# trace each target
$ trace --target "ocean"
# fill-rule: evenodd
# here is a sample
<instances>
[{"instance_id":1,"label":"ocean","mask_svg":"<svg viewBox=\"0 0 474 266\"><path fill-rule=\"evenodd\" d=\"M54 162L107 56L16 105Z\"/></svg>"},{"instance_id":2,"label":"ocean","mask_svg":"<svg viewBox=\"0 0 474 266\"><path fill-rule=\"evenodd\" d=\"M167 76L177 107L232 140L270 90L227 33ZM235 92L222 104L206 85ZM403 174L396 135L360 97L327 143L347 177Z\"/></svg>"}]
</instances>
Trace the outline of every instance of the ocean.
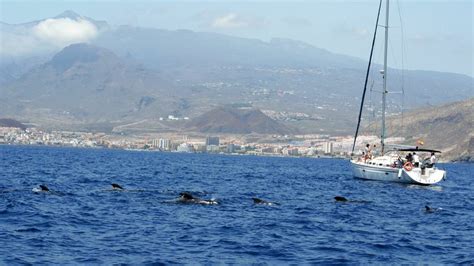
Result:
<instances>
[{"instance_id":1,"label":"ocean","mask_svg":"<svg viewBox=\"0 0 474 266\"><path fill-rule=\"evenodd\" d=\"M291 158L145 152L99 149L59 148L36 146L14 146L2 145L0 149L0 264L260 264L264 265L289 264L474 264L474 164L439 164L440 168L447 170L447 179L434 186L407 185L355 179L351 175L349 161L338 159ZM216 199L220 205L181 204L175 201L183 190L203 199ZM279 204L270 206L253 204L252 196ZM31 190L40 184L48 185L50 193L35 193ZM356 202L335 202L334 196L343 196ZM111 182L124 186L124 191L111 190ZM436 211L426 212L425 205L432 207Z\"/></svg>"}]
</instances>

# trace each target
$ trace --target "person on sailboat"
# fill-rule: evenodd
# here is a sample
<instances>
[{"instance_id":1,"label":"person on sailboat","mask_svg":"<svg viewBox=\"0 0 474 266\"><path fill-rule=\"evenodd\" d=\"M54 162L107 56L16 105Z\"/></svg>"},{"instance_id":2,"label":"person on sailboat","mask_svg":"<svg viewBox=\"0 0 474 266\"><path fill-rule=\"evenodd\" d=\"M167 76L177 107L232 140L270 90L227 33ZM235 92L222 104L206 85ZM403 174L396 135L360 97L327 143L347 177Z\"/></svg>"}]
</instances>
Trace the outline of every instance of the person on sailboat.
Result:
<instances>
[{"instance_id":1,"label":"person on sailboat","mask_svg":"<svg viewBox=\"0 0 474 266\"><path fill-rule=\"evenodd\" d=\"M436 157L434 152L431 153L430 162L427 166L429 168L433 168L436 162Z\"/></svg>"},{"instance_id":2,"label":"person on sailboat","mask_svg":"<svg viewBox=\"0 0 474 266\"><path fill-rule=\"evenodd\" d=\"M394 164L396 168L402 168L404 163L403 162L403 161L400 155L399 155L397 159Z\"/></svg>"},{"instance_id":3,"label":"person on sailboat","mask_svg":"<svg viewBox=\"0 0 474 266\"><path fill-rule=\"evenodd\" d=\"M413 157L411 153L408 153L406 157L405 158L407 162L412 162L413 161Z\"/></svg>"},{"instance_id":4,"label":"person on sailboat","mask_svg":"<svg viewBox=\"0 0 474 266\"><path fill-rule=\"evenodd\" d=\"M372 155L371 153L370 144L367 143L365 149L364 147L365 154L365 158L364 162L369 159L371 159L371 155Z\"/></svg>"},{"instance_id":5,"label":"person on sailboat","mask_svg":"<svg viewBox=\"0 0 474 266\"><path fill-rule=\"evenodd\" d=\"M377 144L374 144L372 150L371 151L371 155L372 157L376 157L377 156L376 145Z\"/></svg>"},{"instance_id":6,"label":"person on sailboat","mask_svg":"<svg viewBox=\"0 0 474 266\"><path fill-rule=\"evenodd\" d=\"M413 160L414 164L413 162L414 167L419 167L420 162L420 158L419 157L416 153L415 151L413 154Z\"/></svg>"}]
</instances>

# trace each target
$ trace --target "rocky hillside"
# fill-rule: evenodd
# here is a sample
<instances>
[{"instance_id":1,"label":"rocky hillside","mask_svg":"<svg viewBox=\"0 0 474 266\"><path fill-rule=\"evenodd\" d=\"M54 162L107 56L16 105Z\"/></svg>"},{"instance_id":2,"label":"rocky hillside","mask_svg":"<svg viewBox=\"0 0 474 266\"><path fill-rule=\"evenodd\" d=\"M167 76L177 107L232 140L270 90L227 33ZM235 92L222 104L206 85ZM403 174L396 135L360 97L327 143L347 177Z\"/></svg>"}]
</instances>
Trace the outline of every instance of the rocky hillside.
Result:
<instances>
[{"instance_id":1,"label":"rocky hillside","mask_svg":"<svg viewBox=\"0 0 474 266\"><path fill-rule=\"evenodd\" d=\"M282 135L295 133L295 130L291 129L284 125L272 119L259 110L253 109L247 109L227 107L219 107L205 113L189 122L186 126L188 130L206 133L222 133L245 134L255 133L262 134L275 134Z\"/></svg>"},{"instance_id":2,"label":"rocky hillside","mask_svg":"<svg viewBox=\"0 0 474 266\"><path fill-rule=\"evenodd\" d=\"M131 116L135 118L139 112L142 117L153 116L161 110L174 110L173 106L166 105L174 102L168 91L171 86L156 74L146 70L138 64L131 63L118 57L113 53L106 49L86 44L74 44L65 48L54 56L51 60L32 69L26 73L18 80L0 88L0 99L4 103L0 115L20 117L33 121L50 118L61 120L65 123L82 122L103 122L124 119ZM170 100L156 105L156 100L159 96ZM144 114L143 110L152 107L152 111Z\"/></svg>"},{"instance_id":3,"label":"rocky hillside","mask_svg":"<svg viewBox=\"0 0 474 266\"><path fill-rule=\"evenodd\" d=\"M408 144L414 144L418 140L423 140L426 147L443 150L442 157L443 160L466 161L474 162L474 97L467 100L450 104L424 109L416 110L404 115L403 120L401 117L391 118L388 121L388 130L392 136L406 136Z\"/></svg>"},{"instance_id":4,"label":"rocky hillside","mask_svg":"<svg viewBox=\"0 0 474 266\"><path fill-rule=\"evenodd\" d=\"M7 118L0 118L0 127L6 127L19 128L23 130L24 130L28 127L27 126L20 122L16 120Z\"/></svg>"}]
</instances>

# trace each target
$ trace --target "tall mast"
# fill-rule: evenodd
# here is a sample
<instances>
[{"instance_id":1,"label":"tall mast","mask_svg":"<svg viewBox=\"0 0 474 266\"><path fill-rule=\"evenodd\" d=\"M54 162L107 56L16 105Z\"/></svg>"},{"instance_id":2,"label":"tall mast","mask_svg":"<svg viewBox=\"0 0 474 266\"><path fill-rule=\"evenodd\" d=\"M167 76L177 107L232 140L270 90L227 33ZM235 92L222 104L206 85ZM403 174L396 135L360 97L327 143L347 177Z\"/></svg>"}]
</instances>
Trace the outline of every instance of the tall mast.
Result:
<instances>
[{"instance_id":1,"label":"tall mast","mask_svg":"<svg viewBox=\"0 0 474 266\"><path fill-rule=\"evenodd\" d=\"M389 0L387 0L386 3L386 11L385 32L384 58L383 82L382 103L382 118L381 145L381 151L383 156L385 143L386 133L385 123L386 103L386 94L388 93L387 88L387 62L388 40L389 18Z\"/></svg>"},{"instance_id":2,"label":"tall mast","mask_svg":"<svg viewBox=\"0 0 474 266\"><path fill-rule=\"evenodd\" d=\"M353 155L359 130L360 126L364 103L367 87L370 71L372 59L377 33L377 29L379 25L379 21L381 8L382 4L382 0L380 0L379 3L377 15L372 43L366 74L364 86L360 107L357 125L354 138L353 143L351 154L351 156Z\"/></svg>"}]
</instances>

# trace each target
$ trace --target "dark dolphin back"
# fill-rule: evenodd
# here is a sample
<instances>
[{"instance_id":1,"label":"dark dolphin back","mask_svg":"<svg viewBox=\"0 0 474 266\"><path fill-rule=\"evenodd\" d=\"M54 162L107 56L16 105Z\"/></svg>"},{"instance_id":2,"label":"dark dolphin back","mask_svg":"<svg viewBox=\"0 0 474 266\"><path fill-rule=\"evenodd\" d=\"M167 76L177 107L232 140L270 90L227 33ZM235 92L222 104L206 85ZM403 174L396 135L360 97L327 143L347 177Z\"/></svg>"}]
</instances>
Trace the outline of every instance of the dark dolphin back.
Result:
<instances>
[{"instance_id":1,"label":"dark dolphin back","mask_svg":"<svg viewBox=\"0 0 474 266\"><path fill-rule=\"evenodd\" d=\"M123 189L123 187L118 184L114 183L111 184L113 188L118 189Z\"/></svg>"},{"instance_id":2,"label":"dark dolphin back","mask_svg":"<svg viewBox=\"0 0 474 266\"><path fill-rule=\"evenodd\" d=\"M256 204L264 203L265 202L261 199L257 198L252 198L253 202Z\"/></svg>"},{"instance_id":3,"label":"dark dolphin back","mask_svg":"<svg viewBox=\"0 0 474 266\"><path fill-rule=\"evenodd\" d=\"M180 197L186 200L191 200L195 199L195 197L189 193L187 192L181 192L180 195Z\"/></svg>"},{"instance_id":4,"label":"dark dolphin back","mask_svg":"<svg viewBox=\"0 0 474 266\"><path fill-rule=\"evenodd\" d=\"M334 197L335 200L341 202L347 202L348 201L345 197L339 196Z\"/></svg>"}]
</instances>

